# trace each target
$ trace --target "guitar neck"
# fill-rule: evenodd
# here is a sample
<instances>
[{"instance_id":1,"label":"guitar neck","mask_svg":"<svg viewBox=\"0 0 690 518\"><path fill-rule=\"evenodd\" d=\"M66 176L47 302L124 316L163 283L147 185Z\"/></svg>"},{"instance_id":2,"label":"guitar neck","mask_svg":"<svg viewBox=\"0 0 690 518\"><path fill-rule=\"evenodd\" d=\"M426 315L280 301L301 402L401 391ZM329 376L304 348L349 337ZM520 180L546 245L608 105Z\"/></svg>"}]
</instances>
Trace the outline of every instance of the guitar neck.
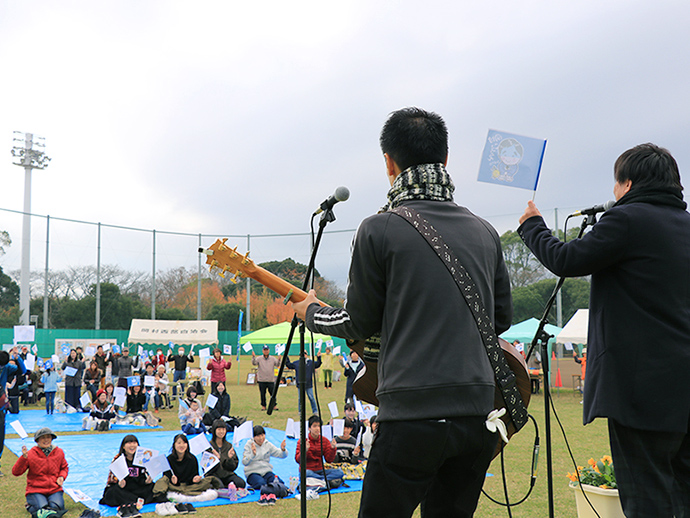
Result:
<instances>
[{"instance_id":1,"label":"guitar neck","mask_svg":"<svg viewBox=\"0 0 690 518\"><path fill-rule=\"evenodd\" d=\"M292 290L292 294L289 300L293 302L299 302L303 300L307 297L307 293L259 266L255 266L255 270L250 272L248 271L244 274L283 297L286 297Z\"/></svg>"}]
</instances>

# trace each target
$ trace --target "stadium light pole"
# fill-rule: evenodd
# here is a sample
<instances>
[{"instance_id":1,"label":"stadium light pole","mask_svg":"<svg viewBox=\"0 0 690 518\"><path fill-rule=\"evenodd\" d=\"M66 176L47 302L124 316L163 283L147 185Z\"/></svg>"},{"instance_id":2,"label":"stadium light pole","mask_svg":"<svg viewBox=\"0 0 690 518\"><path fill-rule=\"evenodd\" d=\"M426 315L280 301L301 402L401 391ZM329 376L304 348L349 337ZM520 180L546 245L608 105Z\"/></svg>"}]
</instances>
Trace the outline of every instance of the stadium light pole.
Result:
<instances>
[{"instance_id":1,"label":"stadium light pole","mask_svg":"<svg viewBox=\"0 0 690 518\"><path fill-rule=\"evenodd\" d=\"M22 258L20 282L20 323L25 326L30 324L30 251L31 227L31 175L33 169L46 169L51 159L44 153L45 144L43 138L38 137L34 140L34 134L15 131L13 141L17 143L13 145L12 154L15 158L13 164L24 168L25 174L22 244Z\"/></svg>"}]
</instances>

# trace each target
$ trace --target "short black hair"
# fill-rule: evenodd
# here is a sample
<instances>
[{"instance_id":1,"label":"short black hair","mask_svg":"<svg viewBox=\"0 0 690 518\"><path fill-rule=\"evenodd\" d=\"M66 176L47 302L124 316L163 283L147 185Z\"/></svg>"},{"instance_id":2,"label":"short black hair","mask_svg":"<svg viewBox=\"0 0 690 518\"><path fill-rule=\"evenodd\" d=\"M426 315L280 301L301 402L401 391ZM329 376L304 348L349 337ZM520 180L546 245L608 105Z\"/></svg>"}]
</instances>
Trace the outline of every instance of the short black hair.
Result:
<instances>
[{"instance_id":1,"label":"short black hair","mask_svg":"<svg viewBox=\"0 0 690 518\"><path fill-rule=\"evenodd\" d=\"M346 417L344 420L344 428L347 428L354 429L354 425L353 421L349 418Z\"/></svg>"},{"instance_id":2,"label":"short black hair","mask_svg":"<svg viewBox=\"0 0 690 518\"><path fill-rule=\"evenodd\" d=\"M351 402L346 402L344 406L344 410L354 410L356 409L354 404Z\"/></svg>"},{"instance_id":3,"label":"short black hair","mask_svg":"<svg viewBox=\"0 0 690 518\"><path fill-rule=\"evenodd\" d=\"M444 120L440 115L414 107L408 107L391 113L382 130L380 137L381 150L396 162L401 171L413 166L431 163L445 163L448 155L448 131Z\"/></svg>"},{"instance_id":4,"label":"short black hair","mask_svg":"<svg viewBox=\"0 0 690 518\"><path fill-rule=\"evenodd\" d=\"M253 437L255 437L261 435L265 435L265 430L262 425L257 425L253 427Z\"/></svg>"},{"instance_id":5,"label":"short black hair","mask_svg":"<svg viewBox=\"0 0 690 518\"><path fill-rule=\"evenodd\" d=\"M125 451L124 448L127 443L131 443L133 442L137 443L138 446L139 444L138 438L134 435L132 434L128 434L122 439L119 451L118 456L124 454Z\"/></svg>"},{"instance_id":6,"label":"short black hair","mask_svg":"<svg viewBox=\"0 0 690 518\"><path fill-rule=\"evenodd\" d=\"M317 424L322 425L322 421L320 417L317 415L313 415L309 417L308 422L308 427L311 428L311 426L315 423L319 423Z\"/></svg>"},{"instance_id":7,"label":"short black hair","mask_svg":"<svg viewBox=\"0 0 690 518\"><path fill-rule=\"evenodd\" d=\"M614 165L614 177L619 184L631 180L631 190L647 187L660 188L669 188L683 190L680 178L679 169L675 160L668 150L651 143L644 143L636 146L626 151L619 156Z\"/></svg>"},{"instance_id":8,"label":"short black hair","mask_svg":"<svg viewBox=\"0 0 690 518\"><path fill-rule=\"evenodd\" d=\"M9 353L6 351L2 350L1 352L0 350L0 366L4 366L8 364L9 362Z\"/></svg>"}]
</instances>

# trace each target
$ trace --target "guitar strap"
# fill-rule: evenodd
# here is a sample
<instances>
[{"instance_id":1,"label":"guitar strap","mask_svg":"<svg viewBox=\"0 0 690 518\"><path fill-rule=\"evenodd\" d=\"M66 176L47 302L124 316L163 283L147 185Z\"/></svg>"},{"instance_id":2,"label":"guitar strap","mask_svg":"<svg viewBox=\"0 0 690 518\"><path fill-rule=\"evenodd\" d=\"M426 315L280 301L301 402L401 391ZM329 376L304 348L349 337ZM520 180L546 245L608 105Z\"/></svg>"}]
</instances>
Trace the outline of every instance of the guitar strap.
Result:
<instances>
[{"instance_id":1,"label":"guitar strap","mask_svg":"<svg viewBox=\"0 0 690 518\"><path fill-rule=\"evenodd\" d=\"M515 375L509 367L496 335L492 321L489 317L475 284L468 273L450 248L446 244L436 229L418 213L409 207L399 206L389 211L397 215L412 225L421 235L436 253L452 276L475 319L498 385L510 416L515 426L516 430L520 430L528 420L528 413L518 389Z\"/></svg>"}]
</instances>

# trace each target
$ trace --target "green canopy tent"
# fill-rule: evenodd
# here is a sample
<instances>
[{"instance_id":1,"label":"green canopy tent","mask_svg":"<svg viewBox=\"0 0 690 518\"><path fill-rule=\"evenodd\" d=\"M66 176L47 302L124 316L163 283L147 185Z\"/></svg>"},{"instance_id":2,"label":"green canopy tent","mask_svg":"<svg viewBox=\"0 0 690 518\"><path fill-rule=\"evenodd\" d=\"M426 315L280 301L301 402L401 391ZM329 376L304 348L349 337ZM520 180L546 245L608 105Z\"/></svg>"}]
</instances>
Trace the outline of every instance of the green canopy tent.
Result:
<instances>
[{"instance_id":1,"label":"green canopy tent","mask_svg":"<svg viewBox=\"0 0 690 518\"><path fill-rule=\"evenodd\" d=\"M512 344L516 339L525 345L525 353L526 355L539 325L539 320L535 318L531 318L527 320L513 325L506 331L499 336ZM549 339L547 347L549 359L551 358L553 347L556 342L556 338L563 328L546 323L545 330L554 337ZM549 365L550 361L546 363L542 362L542 365Z\"/></svg>"},{"instance_id":2,"label":"green canopy tent","mask_svg":"<svg viewBox=\"0 0 690 518\"><path fill-rule=\"evenodd\" d=\"M275 344L286 344L291 326L291 322L283 322L250 333L242 336L240 340L240 344L251 343L253 349L256 354L260 354L264 345L269 345L272 354L275 354ZM334 347L341 346L341 352L349 352L344 339L320 334L313 334L314 344L321 340L324 344L332 339ZM293 338L290 350L290 355L295 355L299 354L299 329L296 329ZM305 335L305 347L310 353L310 345L312 342L312 334L308 332ZM325 350L325 345L322 345L321 350ZM247 354L243 349L241 354Z\"/></svg>"}]
</instances>

